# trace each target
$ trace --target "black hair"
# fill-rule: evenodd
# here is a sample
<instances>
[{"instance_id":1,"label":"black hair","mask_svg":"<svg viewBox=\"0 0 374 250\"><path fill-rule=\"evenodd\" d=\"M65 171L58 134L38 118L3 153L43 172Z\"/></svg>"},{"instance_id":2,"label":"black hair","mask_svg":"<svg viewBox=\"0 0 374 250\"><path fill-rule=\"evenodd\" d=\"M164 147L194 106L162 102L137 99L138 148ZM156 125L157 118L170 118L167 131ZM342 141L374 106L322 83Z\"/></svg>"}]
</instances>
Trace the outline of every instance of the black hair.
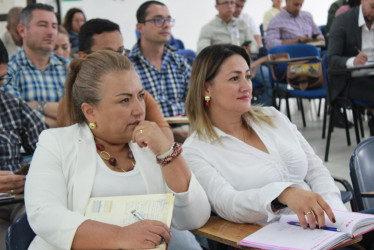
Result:
<instances>
[{"instance_id":1,"label":"black hair","mask_svg":"<svg viewBox=\"0 0 374 250\"><path fill-rule=\"evenodd\" d=\"M136 16L138 24L139 23L144 23L145 19L147 15L147 12L148 8L152 5L154 5L167 6L163 3L158 1L149 1L145 2L141 5L140 6L137 11Z\"/></svg>"},{"instance_id":2,"label":"black hair","mask_svg":"<svg viewBox=\"0 0 374 250\"><path fill-rule=\"evenodd\" d=\"M54 13L54 9L51 5L39 3L32 3L34 4L27 5L21 12L19 19L19 23L24 25L27 27L31 21L33 17L33 14L32 14L34 10L40 10L49 11L53 13Z\"/></svg>"},{"instance_id":3,"label":"black hair","mask_svg":"<svg viewBox=\"0 0 374 250\"><path fill-rule=\"evenodd\" d=\"M120 33L120 29L119 25L106 19L105 19L95 18L97 19L92 19L84 23L81 28L79 34L78 38L79 42L78 47L80 52L90 52L93 44L93 35L98 34L105 32L119 31Z\"/></svg>"},{"instance_id":4,"label":"black hair","mask_svg":"<svg viewBox=\"0 0 374 250\"><path fill-rule=\"evenodd\" d=\"M9 62L9 58L7 50L4 44L0 38L0 64L7 64Z\"/></svg>"}]
</instances>

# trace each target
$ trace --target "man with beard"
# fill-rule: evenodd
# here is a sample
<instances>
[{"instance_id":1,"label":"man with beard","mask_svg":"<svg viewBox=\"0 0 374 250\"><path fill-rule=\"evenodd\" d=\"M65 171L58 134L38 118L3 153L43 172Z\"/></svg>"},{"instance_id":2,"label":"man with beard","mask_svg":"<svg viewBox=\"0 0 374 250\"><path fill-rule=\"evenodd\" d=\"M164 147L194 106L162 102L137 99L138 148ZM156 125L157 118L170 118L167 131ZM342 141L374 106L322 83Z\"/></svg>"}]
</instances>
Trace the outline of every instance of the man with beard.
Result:
<instances>
[{"instance_id":1,"label":"man with beard","mask_svg":"<svg viewBox=\"0 0 374 250\"><path fill-rule=\"evenodd\" d=\"M20 15L20 21L17 29L23 41L23 47L18 53L11 57L8 67L8 72L11 76L12 80L5 88L6 91L24 100L34 109L38 110L47 124L52 127L56 126L57 109L58 103L63 94L63 90L67 71L67 67L68 61L52 53L57 35L57 20L53 11L53 7L45 4L38 3L29 5L23 9Z\"/></svg>"},{"instance_id":2,"label":"man with beard","mask_svg":"<svg viewBox=\"0 0 374 250\"><path fill-rule=\"evenodd\" d=\"M374 0L361 0L361 5L351 9L335 18L332 26L330 32L328 51L328 64L330 69L345 69L363 65L374 60L374 28L373 24L374 18ZM330 74L330 81L331 97L332 101L339 96L346 96L349 98L356 99L372 103L374 99L374 72L371 68L370 70L358 71L352 72L352 80L348 90L346 85L348 78L346 74L336 75ZM374 137L374 110L368 110L369 125L370 131L370 135Z\"/></svg>"},{"instance_id":3,"label":"man with beard","mask_svg":"<svg viewBox=\"0 0 374 250\"><path fill-rule=\"evenodd\" d=\"M191 67L185 58L179 54L175 53L174 49L167 44L171 36L171 28L175 21L171 16L167 6L158 1L147 1L138 8L136 15L137 19L137 23L136 27L140 35L140 38L130 51L129 58L132 62L140 78L144 88L147 91L153 96L162 112L164 117L169 117L183 115L185 114L185 102L189 87L189 82ZM185 126L172 125L175 140L182 143L188 135L188 128Z\"/></svg>"}]
</instances>

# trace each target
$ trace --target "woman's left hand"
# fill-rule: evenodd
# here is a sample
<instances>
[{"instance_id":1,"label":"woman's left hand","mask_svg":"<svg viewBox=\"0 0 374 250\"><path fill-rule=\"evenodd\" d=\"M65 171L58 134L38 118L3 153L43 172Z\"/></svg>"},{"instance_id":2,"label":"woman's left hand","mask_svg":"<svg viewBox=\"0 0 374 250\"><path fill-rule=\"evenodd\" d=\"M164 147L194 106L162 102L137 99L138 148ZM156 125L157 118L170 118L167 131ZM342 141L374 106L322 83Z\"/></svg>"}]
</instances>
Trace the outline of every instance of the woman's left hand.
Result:
<instances>
[{"instance_id":1,"label":"woman's left hand","mask_svg":"<svg viewBox=\"0 0 374 250\"><path fill-rule=\"evenodd\" d=\"M319 194L309 191L297 188L292 187L288 187L278 196L278 200L282 203L287 205L291 210L297 214L299 220L301 225L304 229L307 228L307 223L309 223L309 227L312 229L316 228L318 222L319 227L323 227L325 224L325 212L331 222L335 223L335 218L334 214L332 210L325 200Z\"/></svg>"},{"instance_id":2,"label":"woman's left hand","mask_svg":"<svg viewBox=\"0 0 374 250\"><path fill-rule=\"evenodd\" d=\"M166 152L170 149L173 144L173 142L168 139L157 124L155 122L145 121L141 121L135 129L132 136L132 142L137 143L141 148L148 146L153 153L157 156L162 154Z\"/></svg>"}]
</instances>

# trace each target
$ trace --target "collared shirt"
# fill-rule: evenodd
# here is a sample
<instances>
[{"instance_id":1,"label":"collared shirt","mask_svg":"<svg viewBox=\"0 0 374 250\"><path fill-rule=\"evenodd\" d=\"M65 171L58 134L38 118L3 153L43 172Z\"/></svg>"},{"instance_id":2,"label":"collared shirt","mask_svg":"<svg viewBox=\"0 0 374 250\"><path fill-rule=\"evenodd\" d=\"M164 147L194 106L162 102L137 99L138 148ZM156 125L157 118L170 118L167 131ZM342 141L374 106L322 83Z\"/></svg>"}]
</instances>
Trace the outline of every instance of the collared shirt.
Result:
<instances>
[{"instance_id":1,"label":"collared shirt","mask_svg":"<svg viewBox=\"0 0 374 250\"><path fill-rule=\"evenodd\" d=\"M43 71L36 67L26 55L24 49L21 49L18 53L11 57L8 66L8 73L11 75L12 79L10 83L4 87L4 90L27 102L30 101L37 101L58 102L63 95L64 86L68 68L67 69L68 62L67 60L52 53L51 54L48 64L44 71Z\"/></svg>"},{"instance_id":2,"label":"collared shirt","mask_svg":"<svg viewBox=\"0 0 374 250\"><path fill-rule=\"evenodd\" d=\"M318 37L324 39L324 38L320 30L314 22L312 15L308 12L304 11L300 11L296 17L288 12L283 8L280 13L271 20L267 29L266 36L266 47L269 49L273 47L282 45L282 41L289 40L297 39L301 36L307 36L311 37L315 34L319 34Z\"/></svg>"},{"instance_id":3,"label":"collared shirt","mask_svg":"<svg viewBox=\"0 0 374 250\"><path fill-rule=\"evenodd\" d=\"M273 7L266 12L265 13L263 19L263 28L264 32L266 31L269 23L271 19L275 16L280 12L279 9Z\"/></svg>"},{"instance_id":4,"label":"collared shirt","mask_svg":"<svg viewBox=\"0 0 374 250\"><path fill-rule=\"evenodd\" d=\"M237 24L236 25L239 31L239 43L241 44L244 42L249 40L252 41L251 46L251 52L254 53L258 52L257 46L252 33L251 33L247 24L243 19L238 19L233 17L228 24L216 15L213 20L203 26L200 32L197 47L197 54L203 49L208 46L216 44L232 44L231 36L231 32L233 24Z\"/></svg>"},{"instance_id":5,"label":"collared shirt","mask_svg":"<svg viewBox=\"0 0 374 250\"><path fill-rule=\"evenodd\" d=\"M0 91L0 169L3 170L17 171L21 166L22 161L21 150L21 145L28 155L34 152L39 135L47 126L39 117L36 111L32 110L24 101L6 92Z\"/></svg>"},{"instance_id":6,"label":"collared shirt","mask_svg":"<svg viewBox=\"0 0 374 250\"><path fill-rule=\"evenodd\" d=\"M188 93L191 68L186 59L174 52L171 47L165 45L162 59L161 72L143 56L137 43L136 43L130 53L129 58L132 62L136 70L140 77L143 86L156 100L164 116L167 117L181 115L185 115L185 106L184 104Z\"/></svg>"},{"instance_id":7,"label":"collared shirt","mask_svg":"<svg viewBox=\"0 0 374 250\"><path fill-rule=\"evenodd\" d=\"M360 5L359 9L358 24L358 28L359 26L362 30L362 38L361 51L367 55L368 57L368 63L374 63L374 24L372 24L370 30L367 26L364 18L362 9L362 5ZM370 75L374 75L374 73L372 69L367 69L365 70L359 70L352 72L352 77L358 77ZM351 68L354 67L354 61L355 57L350 57L346 62L346 64L347 68Z\"/></svg>"},{"instance_id":8,"label":"collared shirt","mask_svg":"<svg viewBox=\"0 0 374 250\"><path fill-rule=\"evenodd\" d=\"M259 137L267 149L268 153L260 150L214 127L220 140L205 141L194 132L183 144L183 155L187 164L206 192L212 207L212 211L227 220L240 223L252 223L267 219L270 220L279 216L271 210L271 202L287 187L292 186L319 193L332 208L347 210L340 198L340 191L336 186L328 170L299 131L295 125L291 123L287 117L272 107L263 107L264 114L271 118L276 127L272 127L264 122L254 122L252 118L245 119L252 129ZM282 210L279 214L292 212L287 208Z\"/></svg>"},{"instance_id":9,"label":"collared shirt","mask_svg":"<svg viewBox=\"0 0 374 250\"><path fill-rule=\"evenodd\" d=\"M17 53L22 47L16 45L11 35L8 31L6 31L3 36L2 40L7 50L9 57Z\"/></svg>"}]
</instances>

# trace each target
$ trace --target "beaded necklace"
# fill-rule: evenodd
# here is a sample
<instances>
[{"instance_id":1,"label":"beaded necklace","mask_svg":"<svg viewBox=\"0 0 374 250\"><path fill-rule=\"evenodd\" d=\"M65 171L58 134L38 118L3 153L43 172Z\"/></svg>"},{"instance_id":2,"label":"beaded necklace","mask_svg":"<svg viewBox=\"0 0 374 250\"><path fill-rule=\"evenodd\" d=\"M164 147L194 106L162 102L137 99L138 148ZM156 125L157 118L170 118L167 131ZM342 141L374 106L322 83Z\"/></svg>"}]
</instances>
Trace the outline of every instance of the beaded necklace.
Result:
<instances>
[{"instance_id":1,"label":"beaded necklace","mask_svg":"<svg viewBox=\"0 0 374 250\"><path fill-rule=\"evenodd\" d=\"M110 154L109 152L105 151L105 149L104 145L97 143L96 142L96 147L99 152L100 157L104 160L108 161L112 168L118 169L124 172L128 172L133 170L135 166L136 162L134 157L130 148L129 149L127 156L127 158L131 160L131 165L127 170L117 166L117 159Z\"/></svg>"}]
</instances>

